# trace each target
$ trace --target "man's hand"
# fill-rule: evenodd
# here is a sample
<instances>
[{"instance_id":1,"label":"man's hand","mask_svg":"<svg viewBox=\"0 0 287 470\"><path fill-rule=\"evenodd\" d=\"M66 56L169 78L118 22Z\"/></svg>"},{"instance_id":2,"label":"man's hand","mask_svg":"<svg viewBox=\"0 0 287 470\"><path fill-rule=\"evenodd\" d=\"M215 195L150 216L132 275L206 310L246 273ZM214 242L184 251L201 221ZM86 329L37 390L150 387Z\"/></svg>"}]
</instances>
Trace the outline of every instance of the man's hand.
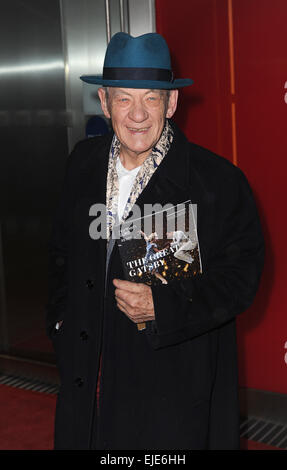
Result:
<instances>
[{"instance_id":1,"label":"man's hand","mask_svg":"<svg viewBox=\"0 0 287 470\"><path fill-rule=\"evenodd\" d=\"M115 296L118 308L132 321L135 323L141 323L155 319L154 306L153 302L152 291L150 287L143 283L137 283L115 279L114 278L113 283L116 288L115 292Z\"/></svg>"}]
</instances>

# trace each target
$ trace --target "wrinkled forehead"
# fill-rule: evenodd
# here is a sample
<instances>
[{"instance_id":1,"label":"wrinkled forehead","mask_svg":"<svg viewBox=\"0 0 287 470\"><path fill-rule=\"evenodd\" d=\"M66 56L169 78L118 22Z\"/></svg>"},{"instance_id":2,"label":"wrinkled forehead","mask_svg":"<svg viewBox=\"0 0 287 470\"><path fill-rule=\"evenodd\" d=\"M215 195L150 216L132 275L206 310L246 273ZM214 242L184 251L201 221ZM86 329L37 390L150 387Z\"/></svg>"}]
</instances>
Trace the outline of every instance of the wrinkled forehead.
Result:
<instances>
[{"instance_id":1,"label":"wrinkled forehead","mask_svg":"<svg viewBox=\"0 0 287 470\"><path fill-rule=\"evenodd\" d=\"M155 89L151 89L131 88L111 87L107 87L106 89L110 95L125 94L132 96L143 96L147 94L154 93L161 95L166 95L167 90Z\"/></svg>"}]
</instances>

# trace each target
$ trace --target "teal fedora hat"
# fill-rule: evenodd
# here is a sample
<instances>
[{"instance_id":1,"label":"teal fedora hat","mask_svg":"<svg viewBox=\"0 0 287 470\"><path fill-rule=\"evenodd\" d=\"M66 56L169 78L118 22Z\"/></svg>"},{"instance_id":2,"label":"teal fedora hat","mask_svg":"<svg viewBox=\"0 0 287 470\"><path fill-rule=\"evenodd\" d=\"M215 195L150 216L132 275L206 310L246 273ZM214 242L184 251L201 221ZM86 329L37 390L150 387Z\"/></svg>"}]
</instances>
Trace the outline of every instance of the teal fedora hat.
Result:
<instances>
[{"instance_id":1,"label":"teal fedora hat","mask_svg":"<svg viewBox=\"0 0 287 470\"><path fill-rule=\"evenodd\" d=\"M84 75L80 77L86 83L112 87L155 89L176 89L188 86L192 84L194 80L188 79L174 79L171 67L171 62L169 49L165 40L160 34L154 33L148 33L137 37L133 37L127 33L119 32L112 37L108 45L105 57L102 75Z\"/></svg>"}]
</instances>

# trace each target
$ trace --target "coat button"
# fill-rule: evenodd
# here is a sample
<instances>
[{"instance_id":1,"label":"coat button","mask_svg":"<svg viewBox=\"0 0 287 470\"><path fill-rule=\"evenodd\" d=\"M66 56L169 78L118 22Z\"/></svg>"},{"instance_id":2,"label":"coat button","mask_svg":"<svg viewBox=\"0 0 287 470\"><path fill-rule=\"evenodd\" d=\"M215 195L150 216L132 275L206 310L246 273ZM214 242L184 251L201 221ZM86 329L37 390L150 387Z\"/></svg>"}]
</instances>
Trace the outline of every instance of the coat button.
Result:
<instances>
[{"instance_id":1,"label":"coat button","mask_svg":"<svg viewBox=\"0 0 287 470\"><path fill-rule=\"evenodd\" d=\"M65 263L65 259L62 257L57 257L55 261L55 262L58 267L62 267Z\"/></svg>"},{"instance_id":2,"label":"coat button","mask_svg":"<svg viewBox=\"0 0 287 470\"><path fill-rule=\"evenodd\" d=\"M84 341L88 340L88 336L89 337L86 331L82 331L80 334L80 338Z\"/></svg>"},{"instance_id":3,"label":"coat button","mask_svg":"<svg viewBox=\"0 0 287 470\"><path fill-rule=\"evenodd\" d=\"M93 280L87 280L86 283L86 287L87 285L88 289L91 289L89 290L93 289L94 285L94 284Z\"/></svg>"},{"instance_id":4,"label":"coat button","mask_svg":"<svg viewBox=\"0 0 287 470\"><path fill-rule=\"evenodd\" d=\"M79 387L80 387L84 384L84 380L80 377L79 377L75 379L75 384Z\"/></svg>"}]
</instances>

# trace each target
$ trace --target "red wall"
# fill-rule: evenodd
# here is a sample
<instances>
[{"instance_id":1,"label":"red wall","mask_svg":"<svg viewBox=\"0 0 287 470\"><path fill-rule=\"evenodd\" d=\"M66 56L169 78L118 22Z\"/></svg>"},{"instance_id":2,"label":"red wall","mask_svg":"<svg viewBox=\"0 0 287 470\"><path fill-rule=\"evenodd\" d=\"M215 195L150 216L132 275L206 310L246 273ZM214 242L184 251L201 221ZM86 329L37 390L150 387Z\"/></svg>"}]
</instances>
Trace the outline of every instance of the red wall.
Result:
<instances>
[{"instance_id":1,"label":"red wall","mask_svg":"<svg viewBox=\"0 0 287 470\"><path fill-rule=\"evenodd\" d=\"M238 340L240 385L287 394L287 291L285 270L287 261L285 213L286 209L285 183L287 164L287 131L286 127L287 103L287 49L287 0L182 0L176 4L173 0L156 0L157 31L165 36L171 50L176 77L193 78L195 82L193 86L181 91L179 107L175 119L191 140L220 154L237 164L245 173L253 189L259 209L266 241L266 260L261 284L254 303L250 309L238 318Z\"/></svg>"}]
</instances>

